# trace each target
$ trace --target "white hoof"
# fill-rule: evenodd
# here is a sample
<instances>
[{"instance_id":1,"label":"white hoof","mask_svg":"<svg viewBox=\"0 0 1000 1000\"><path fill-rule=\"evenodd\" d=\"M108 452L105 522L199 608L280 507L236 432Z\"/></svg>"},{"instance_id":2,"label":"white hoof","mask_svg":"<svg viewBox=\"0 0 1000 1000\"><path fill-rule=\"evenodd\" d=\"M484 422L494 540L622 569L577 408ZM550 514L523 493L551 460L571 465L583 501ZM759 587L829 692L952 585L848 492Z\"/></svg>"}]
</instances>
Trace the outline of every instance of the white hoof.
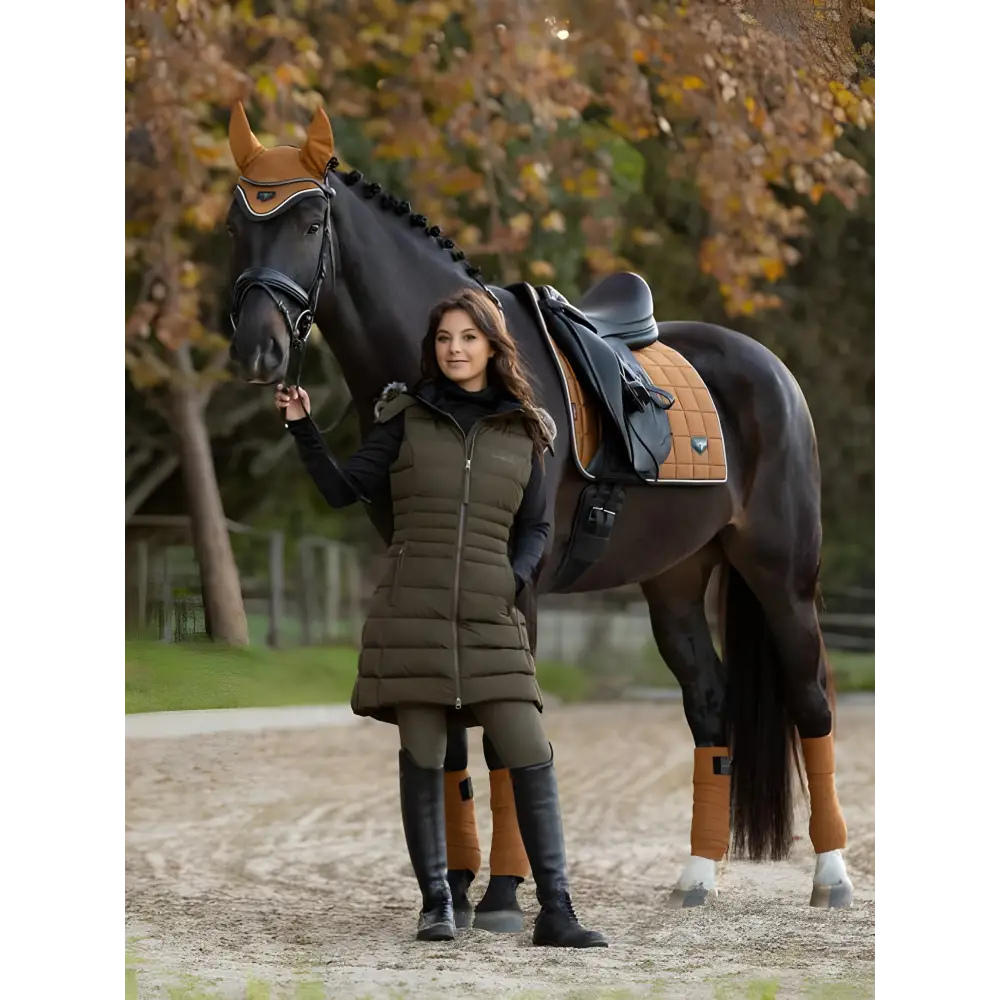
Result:
<instances>
[{"instance_id":1,"label":"white hoof","mask_svg":"<svg viewBox=\"0 0 1000 1000\"><path fill-rule=\"evenodd\" d=\"M851 908L853 901L853 885L847 873L846 867L840 850L834 850L817 855L813 886L810 905L823 908Z\"/></svg>"},{"instance_id":2,"label":"white hoof","mask_svg":"<svg viewBox=\"0 0 1000 1000\"><path fill-rule=\"evenodd\" d=\"M668 908L684 908L700 906L717 897L718 893L716 885L716 861L695 856L691 856L685 866L677 883L668 900Z\"/></svg>"}]
</instances>

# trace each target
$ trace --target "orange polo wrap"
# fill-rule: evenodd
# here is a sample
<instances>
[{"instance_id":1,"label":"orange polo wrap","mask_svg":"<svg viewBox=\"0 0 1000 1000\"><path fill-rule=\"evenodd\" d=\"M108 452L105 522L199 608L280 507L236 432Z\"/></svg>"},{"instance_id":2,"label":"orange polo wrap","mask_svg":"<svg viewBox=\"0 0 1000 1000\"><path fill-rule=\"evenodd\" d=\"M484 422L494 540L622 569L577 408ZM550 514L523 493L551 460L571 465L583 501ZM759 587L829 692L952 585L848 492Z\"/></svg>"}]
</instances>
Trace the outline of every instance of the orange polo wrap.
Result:
<instances>
[{"instance_id":1,"label":"orange polo wrap","mask_svg":"<svg viewBox=\"0 0 1000 1000\"><path fill-rule=\"evenodd\" d=\"M697 747L694 752L693 795L693 807L691 831L691 855L717 861L721 861L729 847L730 833L730 773L715 774L714 758L724 759L729 764L729 748Z\"/></svg>"},{"instance_id":2,"label":"orange polo wrap","mask_svg":"<svg viewBox=\"0 0 1000 1000\"><path fill-rule=\"evenodd\" d=\"M449 870L470 870L475 877L481 865L481 852L473 796L471 779L467 770L445 772L445 801L447 864Z\"/></svg>"},{"instance_id":3,"label":"orange polo wrap","mask_svg":"<svg viewBox=\"0 0 1000 1000\"><path fill-rule=\"evenodd\" d=\"M525 879L530 875L530 867L519 829L511 779L509 769L490 770L491 806L493 825L490 859L490 874L513 876Z\"/></svg>"},{"instance_id":4,"label":"orange polo wrap","mask_svg":"<svg viewBox=\"0 0 1000 1000\"><path fill-rule=\"evenodd\" d=\"M833 734L818 738L801 739L801 743L809 789L811 811L809 829L810 839L817 854L846 847L847 829L835 788L834 743Z\"/></svg>"}]
</instances>

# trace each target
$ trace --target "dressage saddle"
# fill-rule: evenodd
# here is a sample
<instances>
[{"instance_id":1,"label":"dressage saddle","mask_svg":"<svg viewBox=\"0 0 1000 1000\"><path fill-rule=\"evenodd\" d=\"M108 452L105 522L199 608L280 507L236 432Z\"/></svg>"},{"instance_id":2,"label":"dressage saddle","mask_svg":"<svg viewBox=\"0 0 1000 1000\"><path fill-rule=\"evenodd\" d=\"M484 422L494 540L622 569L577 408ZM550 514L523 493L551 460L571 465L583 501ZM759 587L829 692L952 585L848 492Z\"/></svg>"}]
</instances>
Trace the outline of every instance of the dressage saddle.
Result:
<instances>
[{"instance_id":1,"label":"dressage saddle","mask_svg":"<svg viewBox=\"0 0 1000 1000\"><path fill-rule=\"evenodd\" d=\"M604 431L601 444L586 470L594 478L608 482L656 481L659 469L671 450L671 435L667 411L675 400L670 393L655 386L632 353L657 342L658 332L651 290L642 277L629 271L609 275L590 288L575 306L552 286L520 286L529 292L538 317L568 361L587 394L599 403Z\"/></svg>"}]
</instances>

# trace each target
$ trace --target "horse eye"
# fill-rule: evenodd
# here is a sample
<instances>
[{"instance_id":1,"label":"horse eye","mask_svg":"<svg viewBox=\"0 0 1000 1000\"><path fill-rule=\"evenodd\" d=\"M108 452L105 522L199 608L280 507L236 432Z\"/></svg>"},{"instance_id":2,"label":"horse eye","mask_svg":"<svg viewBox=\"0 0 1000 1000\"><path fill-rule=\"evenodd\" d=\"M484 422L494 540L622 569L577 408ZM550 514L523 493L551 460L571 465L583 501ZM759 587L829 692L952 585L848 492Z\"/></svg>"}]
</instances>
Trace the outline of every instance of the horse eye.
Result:
<instances>
[{"instance_id":1,"label":"horse eye","mask_svg":"<svg viewBox=\"0 0 1000 1000\"><path fill-rule=\"evenodd\" d=\"M313 235L320 231L321 226L319 222L315 222L309 226L307 230L307 235Z\"/></svg>"}]
</instances>

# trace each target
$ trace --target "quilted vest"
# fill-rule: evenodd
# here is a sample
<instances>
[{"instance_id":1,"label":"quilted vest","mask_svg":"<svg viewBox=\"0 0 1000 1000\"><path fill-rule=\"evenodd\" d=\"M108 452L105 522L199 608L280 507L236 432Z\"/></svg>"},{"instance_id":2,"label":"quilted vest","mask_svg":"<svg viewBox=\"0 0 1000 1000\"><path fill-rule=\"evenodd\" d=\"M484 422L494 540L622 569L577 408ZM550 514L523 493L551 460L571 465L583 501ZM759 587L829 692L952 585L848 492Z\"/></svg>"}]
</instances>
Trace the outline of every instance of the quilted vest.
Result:
<instances>
[{"instance_id":1,"label":"quilted vest","mask_svg":"<svg viewBox=\"0 0 1000 1000\"><path fill-rule=\"evenodd\" d=\"M403 393L386 404L377 418L384 422L403 410L405 425L399 456L389 471L395 523L388 570L375 591L363 632L358 677L352 702L356 714L393 719L392 706L401 704L440 705L459 709L486 701L523 700L541 703L524 618L514 606L515 582L508 555L508 536L531 472L532 446L519 409L511 408L480 420L466 437L452 418L416 397Z\"/></svg>"}]
</instances>

